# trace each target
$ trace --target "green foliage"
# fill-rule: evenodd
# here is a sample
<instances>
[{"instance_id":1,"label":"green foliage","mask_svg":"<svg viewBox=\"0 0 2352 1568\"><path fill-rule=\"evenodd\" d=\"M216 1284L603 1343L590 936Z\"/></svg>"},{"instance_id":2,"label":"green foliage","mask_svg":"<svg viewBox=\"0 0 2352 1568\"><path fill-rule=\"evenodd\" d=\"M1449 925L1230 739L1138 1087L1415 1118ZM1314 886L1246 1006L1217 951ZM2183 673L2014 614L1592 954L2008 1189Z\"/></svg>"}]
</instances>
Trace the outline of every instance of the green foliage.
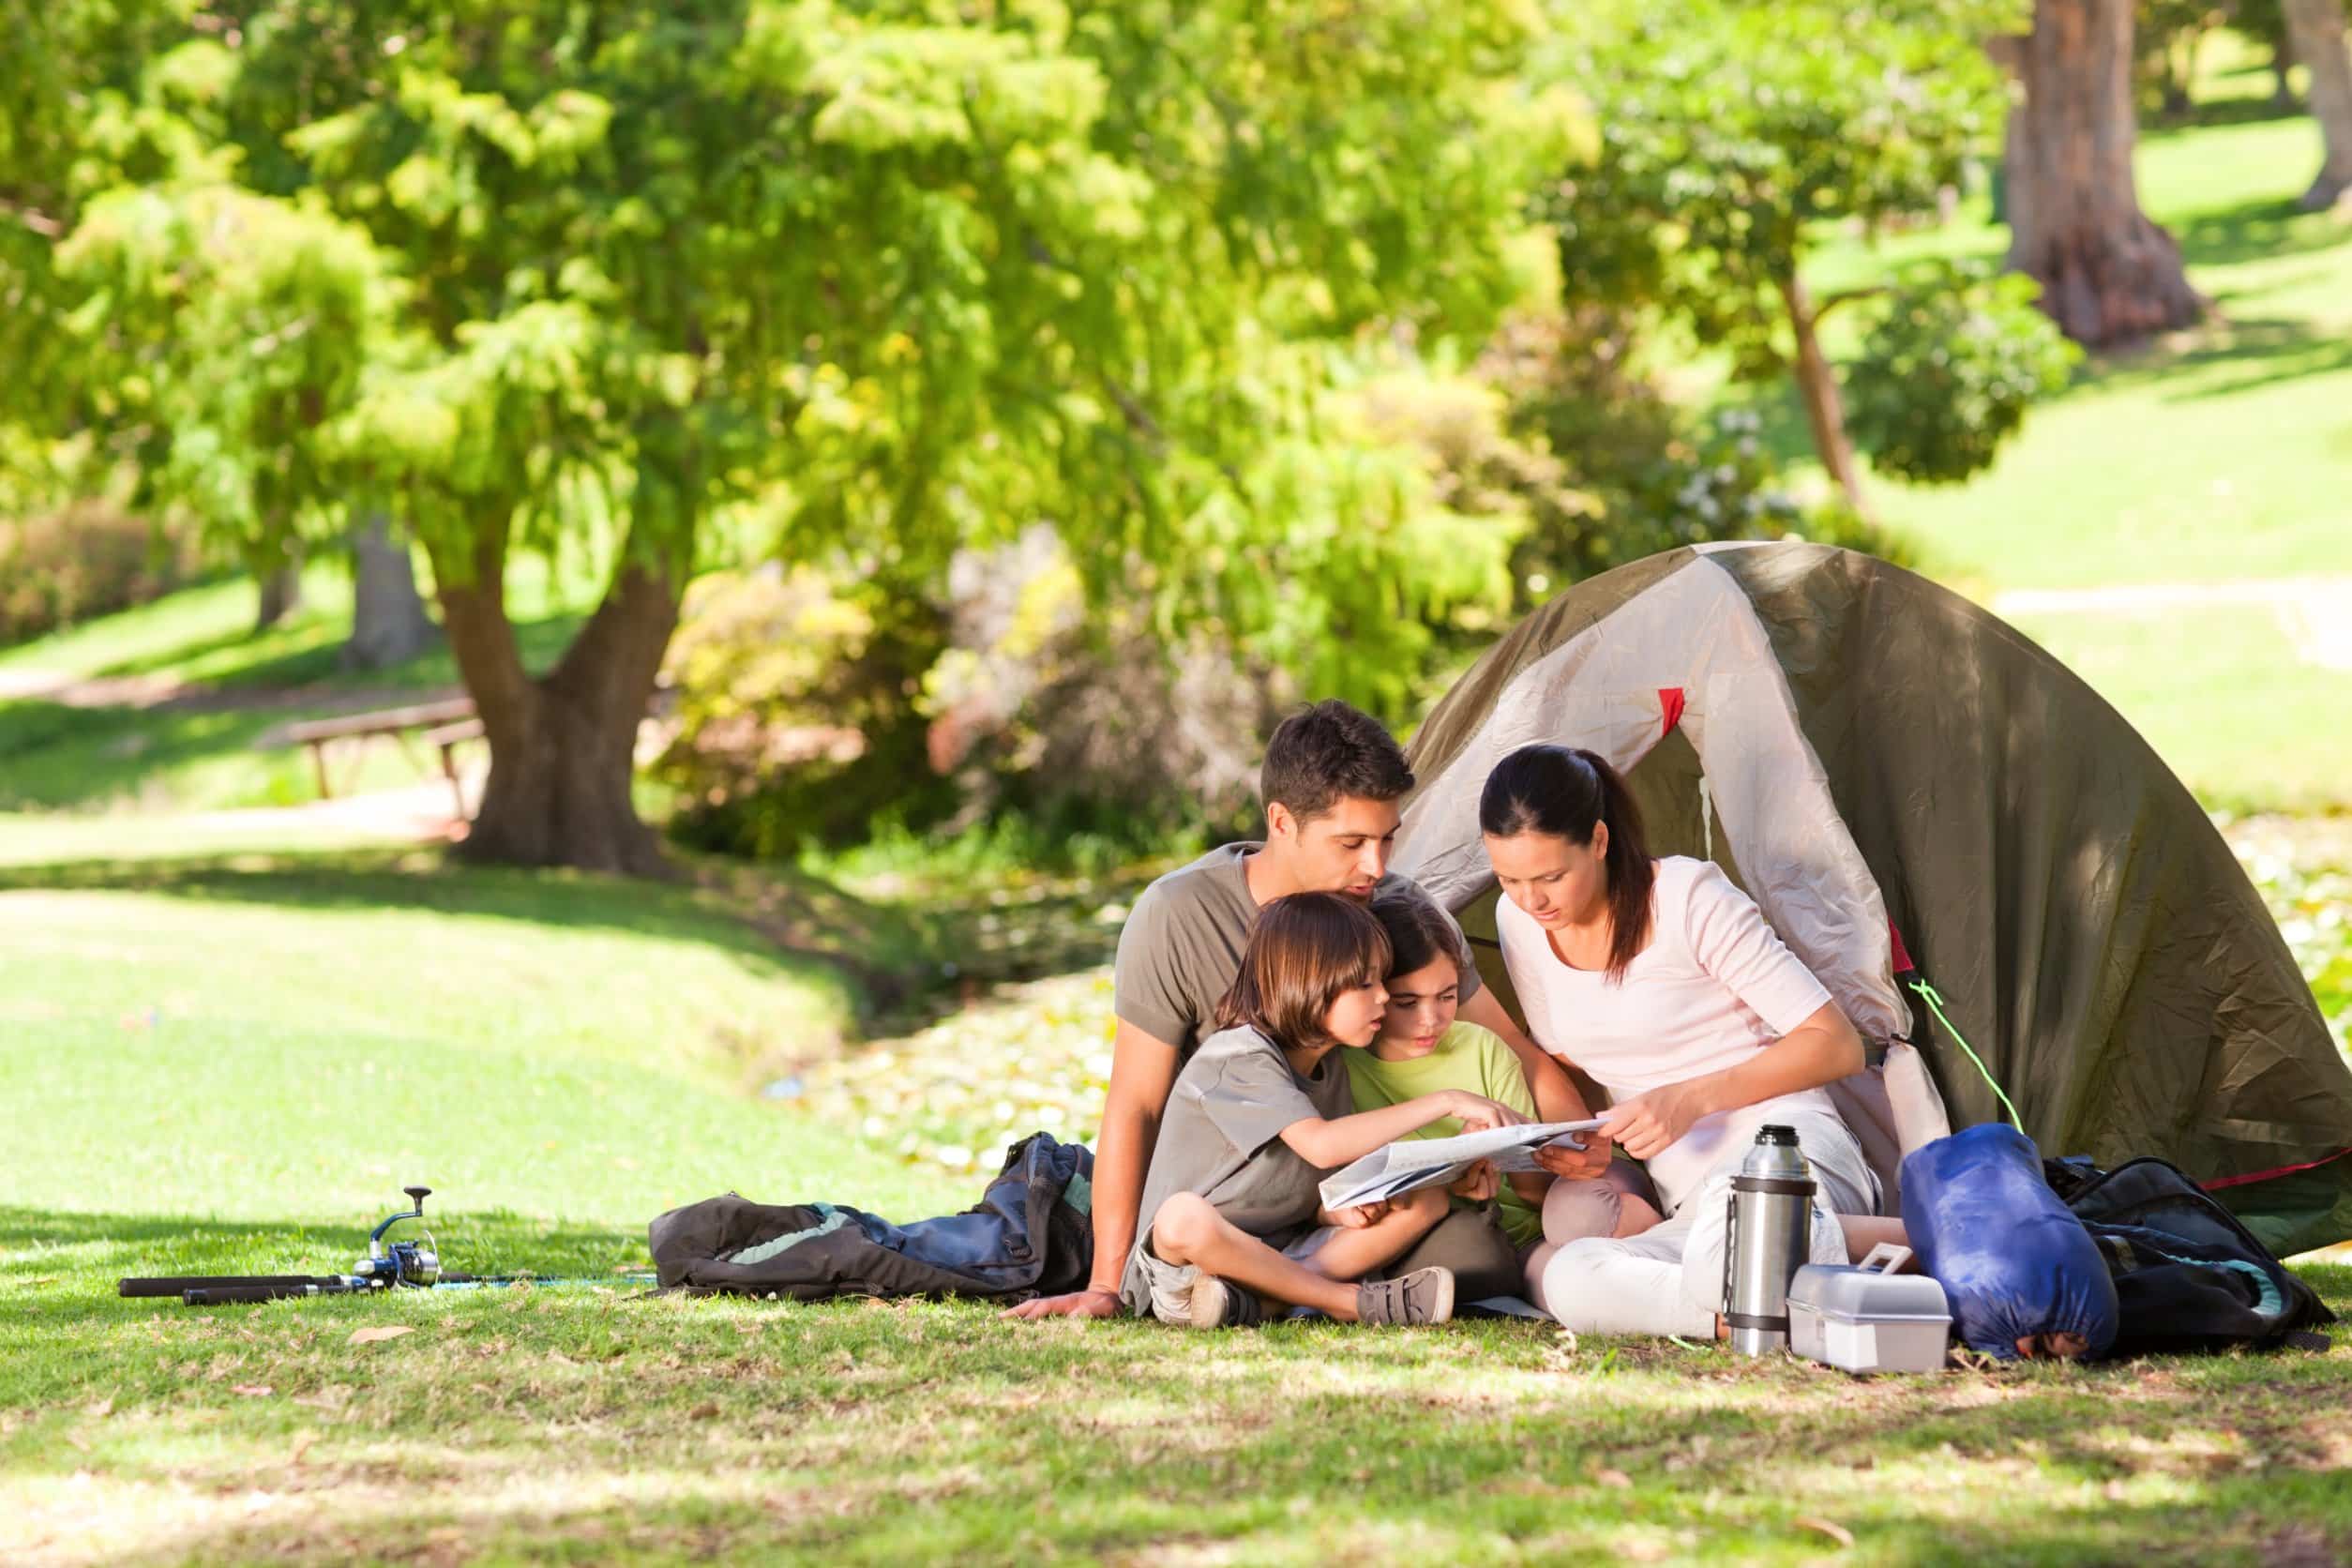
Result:
<instances>
[{"instance_id":1,"label":"green foliage","mask_svg":"<svg viewBox=\"0 0 2352 1568\"><path fill-rule=\"evenodd\" d=\"M1572 582L1666 549L1726 537L1776 537L1800 525L1799 509L1781 490L1753 414L1734 408L1707 420L1693 416L1631 368L1634 336L1621 313L1590 307L1574 314L1531 311L1510 320L1480 361L1480 375L1509 408L1499 477L1523 499L1530 521L1513 550L1512 567L1521 609L1541 602Z\"/></svg>"},{"instance_id":2,"label":"green foliage","mask_svg":"<svg viewBox=\"0 0 2352 1568\"><path fill-rule=\"evenodd\" d=\"M1975 38L1985 7L1933 0L1863 8L1817 0L1771 6L1704 0L1691 6L1606 8L1592 13L1576 55L1582 79L1595 83L1603 147L1596 166L1563 178L1553 195L1565 297L1573 304L1656 307L1688 322L1703 340L1728 348L1743 376L1761 380L1780 372L1789 354L1782 291L1797 274L1817 224L1848 220L1873 227L1933 206L1942 188L1959 183L1965 160L1998 129L2002 103L1997 77Z\"/></svg>"},{"instance_id":3,"label":"green foliage","mask_svg":"<svg viewBox=\"0 0 2352 1568\"><path fill-rule=\"evenodd\" d=\"M1735 377L1756 383L1783 375L1830 311L1863 309L1869 292L1812 299L1800 279L1829 224L1881 231L1931 210L1998 133L2005 99L1981 38L2014 18L1983 0L1937 0L1860 8L1820 0L1766 7L1713 0L1692 7L1608 9L1592 17L1576 56L1601 92L1602 156L1591 170L1572 171L1553 192L1564 299L1576 309L1652 309L1729 356ZM1952 399L1917 399L1895 416L1880 395L1866 430L1901 444L1890 468L1955 478L1988 460L2023 409L2008 394L2041 385L2047 335L2007 304L1913 297L1897 304L1904 320L1869 337L1873 347L1945 358L1958 368ZM1918 335L1937 323L1967 336L1939 349ZM2026 335L2016 345L1980 341L1986 324ZM1895 367L1872 368L1883 386Z\"/></svg>"},{"instance_id":4,"label":"green foliage","mask_svg":"<svg viewBox=\"0 0 2352 1568\"><path fill-rule=\"evenodd\" d=\"M954 792L926 759L923 726L905 696L938 645L888 613L896 607L806 568L787 571L772 564L751 571L713 573L693 585L665 666L665 681L678 695L670 742L648 770L649 777L676 791L678 805L668 826L672 837L694 847L762 858L788 858L810 844L837 844L867 836L877 814L913 812L928 822L954 808Z\"/></svg>"},{"instance_id":5,"label":"green foliage","mask_svg":"<svg viewBox=\"0 0 2352 1568\"><path fill-rule=\"evenodd\" d=\"M503 572L510 547L651 569L672 595L696 569L766 554L858 584L919 622L957 553L1050 522L1095 607L1179 647L1197 626L1319 689L1395 705L1434 646L1426 623L1507 596L1508 528L1445 505L1417 456L1386 451L1361 411L1365 380L1480 336L1525 288L1526 191L1591 139L1579 100L1526 61L1545 23L1522 1L1078 5L1035 0L980 12L927 0L534 0L505 8L266 0L222 18L92 2L43 23L38 48L78 53L67 100L28 98L0 114L0 135L39 133L61 192L44 286L74 308L74 398L20 411L90 452L84 480L120 459L258 561L294 535L340 532L351 508L385 509L416 533L444 587ZM459 639L460 655L487 669L498 640Z\"/></svg>"},{"instance_id":6,"label":"green foliage","mask_svg":"<svg viewBox=\"0 0 2352 1568\"><path fill-rule=\"evenodd\" d=\"M2062 389L2082 354L2034 305L2039 287L2032 279L2012 274L1964 285L1947 275L1931 275L1901 286L1866 332L1859 359L1847 372L1845 387L1848 428L1880 471L1915 483L1957 484L1990 465L2001 444L2019 427L2030 403Z\"/></svg>"}]
</instances>

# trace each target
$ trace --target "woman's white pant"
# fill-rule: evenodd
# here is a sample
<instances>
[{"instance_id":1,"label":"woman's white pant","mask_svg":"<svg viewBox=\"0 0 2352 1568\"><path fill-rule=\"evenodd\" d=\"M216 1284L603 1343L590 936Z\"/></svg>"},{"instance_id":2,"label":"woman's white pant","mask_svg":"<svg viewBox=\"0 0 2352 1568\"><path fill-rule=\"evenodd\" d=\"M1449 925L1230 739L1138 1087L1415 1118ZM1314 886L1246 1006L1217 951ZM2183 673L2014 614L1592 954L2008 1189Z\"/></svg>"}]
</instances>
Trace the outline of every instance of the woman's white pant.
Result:
<instances>
[{"instance_id":1,"label":"woman's white pant","mask_svg":"<svg viewBox=\"0 0 2352 1568\"><path fill-rule=\"evenodd\" d=\"M1571 1242L1552 1254L1528 1281L1535 1303L1569 1329L1588 1333L1672 1334L1711 1340L1722 1305L1729 1180L1749 1152L1744 1147L1728 1153L1676 1214L1646 1232L1621 1239L1595 1237ZM1810 1261L1840 1263L1848 1261L1836 1214L1874 1214L1878 1184L1850 1131L1833 1115L1802 1111L1787 1117L1818 1184Z\"/></svg>"}]
</instances>

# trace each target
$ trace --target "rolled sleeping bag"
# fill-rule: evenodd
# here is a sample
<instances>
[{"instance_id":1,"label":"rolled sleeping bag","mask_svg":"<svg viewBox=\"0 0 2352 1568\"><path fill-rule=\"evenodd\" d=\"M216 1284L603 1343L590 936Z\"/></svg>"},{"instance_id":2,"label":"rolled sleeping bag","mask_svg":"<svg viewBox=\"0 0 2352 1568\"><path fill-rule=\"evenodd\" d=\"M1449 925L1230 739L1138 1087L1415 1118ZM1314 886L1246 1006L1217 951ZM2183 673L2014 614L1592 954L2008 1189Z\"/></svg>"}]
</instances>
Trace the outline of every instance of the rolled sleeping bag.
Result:
<instances>
[{"instance_id":1,"label":"rolled sleeping bag","mask_svg":"<svg viewBox=\"0 0 2352 1568\"><path fill-rule=\"evenodd\" d=\"M2103 1354L2118 1336L2118 1293L2094 1239L2044 1180L2040 1153L2031 1140L2008 1124L1987 1123L1920 1147L1903 1161L1901 1176L1906 1229L1923 1270L1945 1288L1957 1334L1969 1348L1998 1359L2017 1359L2019 1338L2060 1332L2081 1336L2091 1358Z\"/></svg>"}]
</instances>

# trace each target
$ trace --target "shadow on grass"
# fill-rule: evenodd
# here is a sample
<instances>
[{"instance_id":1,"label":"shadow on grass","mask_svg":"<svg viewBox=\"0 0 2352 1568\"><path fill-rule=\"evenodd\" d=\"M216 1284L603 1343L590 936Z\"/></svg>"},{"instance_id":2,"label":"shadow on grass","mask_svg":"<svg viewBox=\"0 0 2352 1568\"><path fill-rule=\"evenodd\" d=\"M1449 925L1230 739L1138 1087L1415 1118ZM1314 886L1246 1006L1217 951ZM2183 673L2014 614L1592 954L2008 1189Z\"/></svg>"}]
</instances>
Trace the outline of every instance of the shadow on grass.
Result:
<instances>
[{"instance_id":1,"label":"shadow on grass","mask_svg":"<svg viewBox=\"0 0 2352 1568\"><path fill-rule=\"evenodd\" d=\"M2268 93L2258 96L2242 96L2209 99L2190 104L2184 111L2164 112L2146 117L2143 143L2197 130L2302 118L2310 112L2305 104L2292 98L2283 98ZM2269 67L2229 74L2235 76L2269 76Z\"/></svg>"},{"instance_id":2,"label":"shadow on grass","mask_svg":"<svg viewBox=\"0 0 2352 1568\"><path fill-rule=\"evenodd\" d=\"M152 702L83 704L37 698L0 702L0 809L72 809L172 792L174 773L246 754L252 779L249 794L279 805L311 799L310 762L297 748L255 748L269 730L292 721L463 693L459 674L445 647L384 671L347 670L341 663L341 639L309 646L298 637L285 640L273 654L265 633L253 659ZM166 654L124 660L103 671L105 679L158 673L250 645L255 639L242 632L173 649ZM521 624L516 628L528 668L551 667L582 620L562 614ZM430 758L418 752L419 776L429 776Z\"/></svg>"},{"instance_id":3,"label":"shadow on grass","mask_svg":"<svg viewBox=\"0 0 2352 1568\"><path fill-rule=\"evenodd\" d=\"M380 1212L355 1212L345 1220L306 1219L234 1222L193 1216L58 1212L0 1204L0 1320L27 1314L46 1329L81 1321L118 1321L128 1317L194 1311L174 1297L124 1298L116 1292L119 1278L181 1275L345 1274L366 1254L368 1234L378 1222L406 1202L387 1181L387 1197ZM505 1210L434 1213L428 1199L428 1226L447 1271L480 1274L531 1274L541 1278L618 1279L646 1260L643 1228L560 1225ZM413 1222L395 1230L394 1240L414 1234Z\"/></svg>"},{"instance_id":4,"label":"shadow on grass","mask_svg":"<svg viewBox=\"0 0 2352 1568\"><path fill-rule=\"evenodd\" d=\"M1641 1556L1736 1560L1828 1550L1822 1518L1877 1561L2340 1560L2352 1523L2328 1446L2342 1435L2345 1367L2315 1358L1861 1380L1787 1362L1756 1364L1647 1342L1563 1351L1547 1327L1387 1335L1327 1327L1209 1337L1128 1325L1066 1334L995 1324L971 1313L690 1303L617 1332L674 1341L669 1373L633 1358L626 1403L584 1377L542 1376L524 1334L464 1366L492 1417L454 1443L419 1404L369 1424L369 1458L406 1440L433 1447L383 1479L401 1486L402 1524L490 1557L665 1554L728 1560L782 1547L849 1561L1028 1560L1223 1545L1250 1559L1496 1560L1505 1540L1536 1561L1635 1545ZM367 1512L338 1518L330 1512L193 1510L171 1549L214 1559L332 1559L339 1546L315 1531L366 1529ZM761 1322L782 1358L747 1368L723 1334ZM220 1430L266 1434L265 1417L197 1386L199 1401L233 1410ZM518 1498L501 1483L524 1472L566 1480L565 1489ZM331 1430L311 1463L334 1467L350 1438ZM610 1478L630 1471L646 1484L610 1502ZM534 1395L524 1411L502 1406L525 1378ZM224 1494L250 1471L214 1474Z\"/></svg>"},{"instance_id":5,"label":"shadow on grass","mask_svg":"<svg viewBox=\"0 0 2352 1568\"><path fill-rule=\"evenodd\" d=\"M1106 898L1131 894L1141 874L1122 881L1049 882L1014 897L984 888L918 905L872 904L823 881L782 867L680 855L678 882L659 882L566 871L469 866L438 850L418 848L291 852L232 852L178 859L91 859L0 867L0 890L124 892L303 910L407 910L520 921L558 928L605 929L715 946L756 973L781 975L821 964L847 979L866 1033L879 1036L919 1030L972 1002L982 988L1072 972L1109 961L1119 928L1096 918Z\"/></svg>"},{"instance_id":6,"label":"shadow on grass","mask_svg":"<svg viewBox=\"0 0 2352 1568\"><path fill-rule=\"evenodd\" d=\"M140 797L143 788L168 789L159 776L229 753L250 750L263 731L289 716L285 713L184 708L82 707L50 701L28 700L0 703L0 809L64 809ZM270 764L257 757L258 770L265 774Z\"/></svg>"},{"instance_id":7,"label":"shadow on grass","mask_svg":"<svg viewBox=\"0 0 2352 1568\"><path fill-rule=\"evenodd\" d=\"M727 897L692 886L565 871L468 866L432 849L387 849L292 853L232 853L186 859L88 860L0 867L0 890L128 892L304 910L403 910L519 921L558 928L599 928L716 946L767 972L783 972L797 958L832 958L837 954L816 948L784 948L747 922ZM893 917L827 884L779 871L763 876L779 906L792 905L799 928L843 945L888 947L908 938Z\"/></svg>"}]
</instances>

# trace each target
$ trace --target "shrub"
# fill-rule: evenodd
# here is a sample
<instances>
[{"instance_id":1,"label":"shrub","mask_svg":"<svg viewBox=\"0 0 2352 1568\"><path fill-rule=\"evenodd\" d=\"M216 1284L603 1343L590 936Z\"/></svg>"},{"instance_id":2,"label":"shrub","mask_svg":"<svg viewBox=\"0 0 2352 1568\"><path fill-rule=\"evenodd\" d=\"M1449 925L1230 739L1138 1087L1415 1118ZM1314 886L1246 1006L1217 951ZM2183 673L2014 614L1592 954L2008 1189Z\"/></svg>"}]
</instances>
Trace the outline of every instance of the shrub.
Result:
<instances>
[{"instance_id":1,"label":"shrub","mask_svg":"<svg viewBox=\"0 0 2352 1568\"><path fill-rule=\"evenodd\" d=\"M188 580L194 573L195 560L185 542L101 502L83 502L0 522L0 645L14 644L152 600Z\"/></svg>"}]
</instances>

